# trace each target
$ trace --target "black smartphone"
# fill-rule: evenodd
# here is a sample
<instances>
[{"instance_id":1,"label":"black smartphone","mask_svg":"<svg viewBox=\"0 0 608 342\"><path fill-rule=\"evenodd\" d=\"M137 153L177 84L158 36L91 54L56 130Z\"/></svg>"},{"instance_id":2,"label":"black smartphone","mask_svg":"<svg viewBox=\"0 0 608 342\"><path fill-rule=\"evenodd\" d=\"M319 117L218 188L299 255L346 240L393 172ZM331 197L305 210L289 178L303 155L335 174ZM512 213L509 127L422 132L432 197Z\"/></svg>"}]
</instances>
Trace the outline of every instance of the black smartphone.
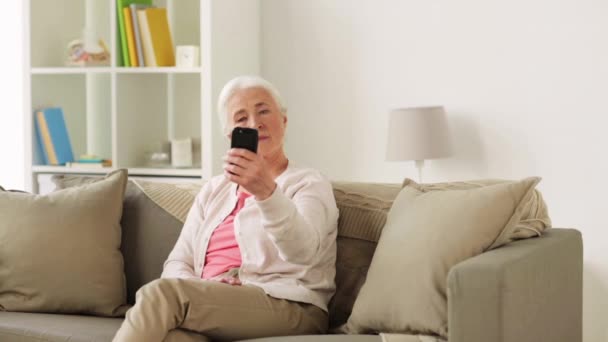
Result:
<instances>
[{"instance_id":1,"label":"black smartphone","mask_svg":"<svg viewBox=\"0 0 608 342\"><path fill-rule=\"evenodd\" d=\"M235 127L232 132L231 141L231 148L242 148L247 149L257 154L258 140L258 131L255 129L243 127Z\"/></svg>"}]
</instances>

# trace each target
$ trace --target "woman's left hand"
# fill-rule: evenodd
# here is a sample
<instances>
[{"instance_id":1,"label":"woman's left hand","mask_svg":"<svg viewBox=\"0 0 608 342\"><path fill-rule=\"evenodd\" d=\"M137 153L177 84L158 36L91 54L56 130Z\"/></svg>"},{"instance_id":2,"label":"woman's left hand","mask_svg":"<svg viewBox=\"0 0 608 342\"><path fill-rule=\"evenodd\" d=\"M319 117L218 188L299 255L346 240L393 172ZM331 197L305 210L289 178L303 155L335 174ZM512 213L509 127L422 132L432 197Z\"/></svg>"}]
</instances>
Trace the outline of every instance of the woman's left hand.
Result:
<instances>
[{"instance_id":1,"label":"woman's left hand","mask_svg":"<svg viewBox=\"0 0 608 342\"><path fill-rule=\"evenodd\" d=\"M237 285L242 285L241 281L238 278L234 277L230 277L226 278L223 278L219 279L219 282L225 283L230 285L239 286Z\"/></svg>"},{"instance_id":2,"label":"woman's left hand","mask_svg":"<svg viewBox=\"0 0 608 342\"><path fill-rule=\"evenodd\" d=\"M255 196L256 200L264 200L271 196L277 186L268 169L265 161L261 156L246 149L236 148L231 148L224 158L224 175L231 181L243 187L248 192Z\"/></svg>"}]
</instances>

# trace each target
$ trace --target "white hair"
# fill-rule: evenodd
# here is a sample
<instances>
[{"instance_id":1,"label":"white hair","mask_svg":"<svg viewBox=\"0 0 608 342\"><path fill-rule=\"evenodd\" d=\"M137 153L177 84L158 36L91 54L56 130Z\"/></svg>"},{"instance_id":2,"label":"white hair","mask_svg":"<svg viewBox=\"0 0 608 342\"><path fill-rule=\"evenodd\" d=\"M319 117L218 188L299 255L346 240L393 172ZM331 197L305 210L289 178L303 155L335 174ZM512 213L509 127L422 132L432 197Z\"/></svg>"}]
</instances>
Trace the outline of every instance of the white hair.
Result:
<instances>
[{"instance_id":1,"label":"white hair","mask_svg":"<svg viewBox=\"0 0 608 342\"><path fill-rule=\"evenodd\" d=\"M220 93L218 100L217 110L221 125L222 131L226 133L227 118L228 114L227 109L227 104L229 100L234 94L236 91L251 88L261 88L267 91L273 99L279 108L283 116L286 116L287 110L278 90L274 85L261 77L257 76L246 75L244 76L239 76L227 82Z\"/></svg>"}]
</instances>

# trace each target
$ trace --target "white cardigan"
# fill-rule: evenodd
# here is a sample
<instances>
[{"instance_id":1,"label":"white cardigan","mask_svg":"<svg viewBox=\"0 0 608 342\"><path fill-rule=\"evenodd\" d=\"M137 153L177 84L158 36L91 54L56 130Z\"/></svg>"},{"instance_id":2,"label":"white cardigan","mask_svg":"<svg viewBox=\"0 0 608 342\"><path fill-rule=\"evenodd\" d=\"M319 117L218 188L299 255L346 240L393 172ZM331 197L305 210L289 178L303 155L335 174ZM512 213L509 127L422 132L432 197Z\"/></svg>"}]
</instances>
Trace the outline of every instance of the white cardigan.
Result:
<instances>
[{"instance_id":1,"label":"white cardigan","mask_svg":"<svg viewBox=\"0 0 608 342\"><path fill-rule=\"evenodd\" d=\"M241 252L242 262L239 272L239 278L243 285L249 284L261 287L269 296L313 304L326 311L328 303L335 291L335 272L338 211L330 182L319 172L312 169L296 168L290 165L276 180L277 188L270 197L259 202L252 196L247 199L244 206L234 219L235 236ZM207 182L196 197L177 242L164 265L163 278L200 278L209 240L213 231L232 211L237 203L237 186L220 174Z\"/></svg>"}]
</instances>

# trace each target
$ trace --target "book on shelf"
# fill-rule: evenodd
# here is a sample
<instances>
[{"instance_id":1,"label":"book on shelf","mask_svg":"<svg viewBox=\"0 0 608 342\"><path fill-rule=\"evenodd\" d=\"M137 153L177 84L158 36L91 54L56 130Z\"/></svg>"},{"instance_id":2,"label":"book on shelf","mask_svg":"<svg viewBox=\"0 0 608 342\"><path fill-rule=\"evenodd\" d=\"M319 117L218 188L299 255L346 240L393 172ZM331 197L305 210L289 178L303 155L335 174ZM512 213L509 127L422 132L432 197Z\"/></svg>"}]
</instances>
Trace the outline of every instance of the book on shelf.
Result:
<instances>
[{"instance_id":1,"label":"book on shelf","mask_svg":"<svg viewBox=\"0 0 608 342\"><path fill-rule=\"evenodd\" d=\"M140 32L142 47L144 58L144 65L147 67L152 67L156 66L156 62L153 50L151 36L148 25L147 21L147 17L145 13L145 9L140 9L142 10L137 10L138 21Z\"/></svg>"},{"instance_id":2,"label":"book on shelf","mask_svg":"<svg viewBox=\"0 0 608 342\"><path fill-rule=\"evenodd\" d=\"M130 66L134 67L138 67L138 59L135 40L134 30L132 20L131 11L130 7L123 8L126 34L128 51L129 53L129 60Z\"/></svg>"},{"instance_id":3,"label":"book on shelf","mask_svg":"<svg viewBox=\"0 0 608 342\"><path fill-rule=\"evenodd\" d=\"M152 8L141 9L137 11L140 34L142 42L145 66L175 66L175 55L172 37L170 27L168 21L167 12L166 8L160 8L150 7Z\"/></svg>"},{"instance_id":4,"label":"book on shelf","mask_svg":"<svg viewBox=\"0 0 608 342\"><path fill-rule=\"evenodd\" d=\"M64 117L63 110L58 107L38 109L35 113L36 132L43 159L45 165L63 165L68 162L73 162L74 160L71 144Z\"/></svg>"},{"instance_id":5,"label":"book on shelf","mask_svg":"<svg viewBox=\"0 0 608 342\"><path fill-rule=\"evenodd\" d=\"M142 67L145 66L144 58L144 54L142 45L141 36L137 11L141 9L152 7L152 6L141 4L132 4L128 7L130 7L130 12L132 19L132 23L135 41L135 45L138 62L138 66Z\"/></svg>"},{"instance_id":6,"label":"book on shelf","mask_svg":"<svg viewBox=\"0 0 608 342\"><path fill-rule=\"evenodd\" d=\"M117 9L118 29L121 53L117 54L118 58L118 65L127 67L131 66L128 47L126 27L125 28L124 8L129 6L132 4L137 4L152 5L152 0L116 0Z\"/></svg>"}]
</instances>

